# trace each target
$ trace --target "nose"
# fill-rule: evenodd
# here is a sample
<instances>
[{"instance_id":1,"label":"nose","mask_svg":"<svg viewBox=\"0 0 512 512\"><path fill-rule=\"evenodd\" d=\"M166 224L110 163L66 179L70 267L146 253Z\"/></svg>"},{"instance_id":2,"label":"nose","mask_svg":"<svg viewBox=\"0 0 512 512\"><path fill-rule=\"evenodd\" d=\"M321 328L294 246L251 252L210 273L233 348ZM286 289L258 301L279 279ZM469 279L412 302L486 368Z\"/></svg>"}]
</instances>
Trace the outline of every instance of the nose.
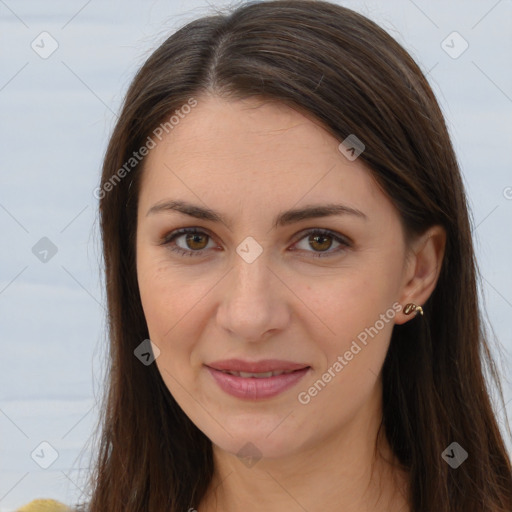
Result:
<instances>
[{"instance_id":1,"label":"nose","mask_svg":"<svg viewBox=\"0 0 512 512\"><path fill-rule=\"evenodd\" d=\"M219 290L221 301L217 310L217 322L220 328L228 332L230 336L241 341L261 341L271 334L285 329L290 320L289 301L291 293L284 284L274 269L270 267L267 259L262 255L250 264L238 255L234 259L233 269L226 276L222 285Z\"/></svg>"}]
</instances>

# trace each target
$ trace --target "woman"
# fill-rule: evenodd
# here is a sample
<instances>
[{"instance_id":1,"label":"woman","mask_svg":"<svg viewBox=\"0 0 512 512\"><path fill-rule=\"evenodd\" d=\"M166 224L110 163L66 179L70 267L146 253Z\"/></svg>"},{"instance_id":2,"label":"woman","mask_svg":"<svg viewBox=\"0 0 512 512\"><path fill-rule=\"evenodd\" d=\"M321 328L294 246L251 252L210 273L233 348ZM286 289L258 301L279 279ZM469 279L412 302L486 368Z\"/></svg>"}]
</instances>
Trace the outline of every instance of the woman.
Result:
<instances>
[{"instance_id":1,"label":"woman","mask_svg":"<svg viewBox=\"0 0 512 512\"><path fill-rule=\"evenodd\" d=\"M404 49L376 24L349 9L325 2L279 0L242 5L230 14L197 19L170 37L152 54L133 80L106 152L99 197L111 341L110 371L101 427L101 441L87 510L92 512L305 510L510 512L512 508L512 468L491 402L483 368L486 364L503 401L499 376L489 350L477 298L477 275L466 198L460 172L441 111L424 75Z\"/></svg>"}]
</instances>

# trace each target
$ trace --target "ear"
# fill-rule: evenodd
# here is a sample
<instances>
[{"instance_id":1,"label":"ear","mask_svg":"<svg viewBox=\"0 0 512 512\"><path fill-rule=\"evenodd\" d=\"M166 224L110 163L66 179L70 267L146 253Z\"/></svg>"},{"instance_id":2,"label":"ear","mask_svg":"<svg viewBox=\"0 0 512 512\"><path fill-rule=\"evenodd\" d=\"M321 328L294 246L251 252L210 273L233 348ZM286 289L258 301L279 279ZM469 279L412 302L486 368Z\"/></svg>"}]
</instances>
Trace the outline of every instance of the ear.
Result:
<instances>
[{"instance_id":1,"label":"ear","mask_svg":"<svg viewBox=\"0 0 512 512\"><path fill-rule=\"evenodd\" d=\"M439 225L435 225L430 228L423 234L414 240L406 255L404 269L404 278L400 291L399 302L402 306L402 308L395 317L395 324L402 324L414 317L416 314L404 315L403 310L408 303L413 303L421 307L426 302L434 290L439 277L445 251L446 243L446 233L443 227Z\"/></svg>"}]
</instances>

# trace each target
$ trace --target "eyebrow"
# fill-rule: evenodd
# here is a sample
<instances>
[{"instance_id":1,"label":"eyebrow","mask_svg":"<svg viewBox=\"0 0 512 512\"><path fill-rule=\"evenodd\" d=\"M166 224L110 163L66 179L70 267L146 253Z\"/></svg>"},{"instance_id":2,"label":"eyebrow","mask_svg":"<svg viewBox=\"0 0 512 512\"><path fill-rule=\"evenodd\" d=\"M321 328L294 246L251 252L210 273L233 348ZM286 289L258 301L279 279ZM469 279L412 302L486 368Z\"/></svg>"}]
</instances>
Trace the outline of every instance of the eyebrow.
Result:
<instances>
[{"instance_id":1,"label":"eyebrow","mask_svg":"<svg viewBox=\"0 0 512 512\"><path fill-rule=\"evenodd\" d=\"M273 228L289 225L303 220L338 215L350 215L358 217L366 221L368 218L365 213L357 209L341 204L320 204L318 205L310 205L302 208L292 209L279 213L274 220ZM171 212L175 211L196 218L213 222L219 222L229 226L230 223L226 221L221 214L209 208L198 206L185 201L171 200L164 200L153 205L146 214L146 216L164 212Z\"/></svg>"}]
</instances>

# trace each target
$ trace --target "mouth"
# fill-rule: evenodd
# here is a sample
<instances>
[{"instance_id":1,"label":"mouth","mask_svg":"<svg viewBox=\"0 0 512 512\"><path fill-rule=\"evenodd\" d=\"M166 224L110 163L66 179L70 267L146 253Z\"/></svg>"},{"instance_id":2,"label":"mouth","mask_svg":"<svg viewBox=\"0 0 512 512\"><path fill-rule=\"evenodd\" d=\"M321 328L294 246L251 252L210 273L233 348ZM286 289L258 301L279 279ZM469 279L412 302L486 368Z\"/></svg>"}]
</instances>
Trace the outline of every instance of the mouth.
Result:
<instances>
[{"instance_id":1,"label":"mouth","mask_svg":"<svg viewBox=\"0 0 512 512\"><path fill-rule=\"evenodd\" d=\"M256 363L241 361L231 360L222 362L213 363L205 366L220 389L226 393L237 398L252 400L268 399L280 394L294 386L311 370L311 366L295 363L279 361L263 361Z\"/></svg>"},{"instance_id":2,"label":"mouth","mask_svg":"<svg viewBox=\"0 0 512 512\"><path fill-rule=\"evenodd\" d=\"M222 360L209 363L205 365L219 371L230 372L234 374L240 373L245 374L249 373L254 374L257 378L260 374L277 373L285 373L309 367L309 365L290 361L274 359L269 359L258 361L251 361L239 359L230 359L228 360Z\"/></svg>"},{"instance_id":3,"label":"mouth","mask_svg":"<svg viewBox=\"0 0 512 512\"><path fill-rule=\"evenodd\" d=\"M292 373L301 370L283 370L264 372L257 373L249 372L242 372L223 370L218 370L227 374L232 375L243 378L259 378L257 379L274 377L279 375Z\"/></svg>"}]
</instances>

